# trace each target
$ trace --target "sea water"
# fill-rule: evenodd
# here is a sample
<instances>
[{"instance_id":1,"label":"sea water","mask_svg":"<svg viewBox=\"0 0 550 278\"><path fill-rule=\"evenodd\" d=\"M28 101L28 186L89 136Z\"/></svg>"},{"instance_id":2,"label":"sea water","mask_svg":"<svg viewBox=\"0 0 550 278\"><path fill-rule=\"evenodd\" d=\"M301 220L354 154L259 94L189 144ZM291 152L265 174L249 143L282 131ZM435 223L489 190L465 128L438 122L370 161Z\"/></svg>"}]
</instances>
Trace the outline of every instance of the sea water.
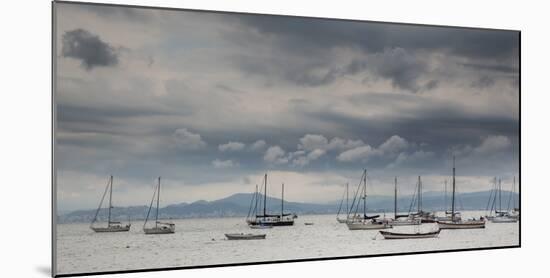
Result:
<instances>
[{"instance_id":1,"label":"sea water","mask_svg":"<svg viewBox=\"0 0 550 278\"><path fill-rule=\"evenodd\" d=\"M366 255L488 247L509 246L519 245L519 223L486 223L486 229L442 230L438 238L422 239L384 240L377 230L366 230L350 231L345 224L338 223L333 215L301 215L296 220L294 226L280 227L258 230L250 229L243 218L219 218L174 220L176 227L176 234L152 235L144 235L141 222L132 223L130 232L110 233L95 233L89 229L89 224L58 224L57 229L57 260L58 274L111 271L224 264L254 262ZM225 233L266 233L266 240L230 241L225 239ZM426 223L418 227L410 226L395 227L386 231L403 232L425 232L437 229L437 224ZM462 213L462 219L481 216L482 212L466 211ZM309 221L314 225L303 225Z\"/></svg>"}]
</instances>

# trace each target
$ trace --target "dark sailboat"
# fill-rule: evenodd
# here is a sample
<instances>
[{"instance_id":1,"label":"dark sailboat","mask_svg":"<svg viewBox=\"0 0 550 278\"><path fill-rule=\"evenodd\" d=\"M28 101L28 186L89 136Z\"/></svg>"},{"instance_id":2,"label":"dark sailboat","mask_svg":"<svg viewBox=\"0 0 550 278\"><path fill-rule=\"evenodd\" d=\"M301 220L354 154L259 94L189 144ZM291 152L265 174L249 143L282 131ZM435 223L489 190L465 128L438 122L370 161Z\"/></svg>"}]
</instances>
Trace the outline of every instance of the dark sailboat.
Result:
<instances>
[{"instance_id":1,"label":"dark sailboat","mask_svg":"<svg viewBox=\"0 0 550 278\"><path fill-rule=\"evenodd\" d=\"M290 226L294 225L295 214L288 213L284 213L284 184L282 184L281 210L281 214L268 214L266 206L267 198L267 172L264 176L264 180L263 182L264 186L263 203L263 214L257 214L252 218L247 219L247 223L252 227L263 226Z\"/></svg>"},{"instance_id":2,"label":"dark sailboat","mask_svg":"<svg viewBox=\"0 0 550 278\"><path fill-rule=\"evenodd\" d=\"M116 221L112 221L112 215L111 211L113 207L112 202L113 180L113 176L111 175L97 210L91 223L90 228L95 232L126 232L130 230L131 224L129 223L124 225L120 222ZM108 191L109 193L108 216L107 227L96 227L93 225L97 222L97 218L102 206L105 197Z\"/></svg>"}]
</instances>

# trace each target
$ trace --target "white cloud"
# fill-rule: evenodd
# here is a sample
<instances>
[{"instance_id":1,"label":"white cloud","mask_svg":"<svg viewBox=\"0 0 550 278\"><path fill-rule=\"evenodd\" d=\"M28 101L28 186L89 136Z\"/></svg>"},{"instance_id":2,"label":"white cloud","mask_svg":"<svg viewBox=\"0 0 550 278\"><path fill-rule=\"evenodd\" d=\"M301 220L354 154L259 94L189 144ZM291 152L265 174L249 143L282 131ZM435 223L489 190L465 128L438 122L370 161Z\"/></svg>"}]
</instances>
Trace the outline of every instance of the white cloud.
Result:
<instances>
[{"instance_id":1,"label":"white cloud","mask_svg":"<svg viewBox=\"0 0 550 278\"><path fill-rule=\"evenodd\" d=\"M206 146L207 144L201 139L201 135L199 134L193 133L189 131L185 128L179 128L181 129L176 129L176 130L173 135L177 145L181 148L187 150L197 150L202 148Z\"/></svg>"},{"instance_id":2,"label":"white cloud","mask_svg":"<svg viewBox=\"0 0 550 278\"><path fill-rule=\"evenodd\" d=\"M435 155L435 153L430 151L419 150L412 153L409 153L403 152L398 155L394 162L390 163L387 167L390 168L394 168L394 167L402 165L406 163L415 163L429 159L433 158Z\"/></svg>"},{"instance_id":3,"label":"white cloud","mask_svg":"<svg viewBox=\"0 0 550 278\"><path fill-rule=\"evenodd\" d=\"M322 156L326 153L326 151L321 149L316 149L305 155L305 151L298 151L293 153L295 156L298 152L300 154L294 159L292 163L295 165L299 166L303 166L307 165L312 161L316 160Z\"/></svg>"},{"instance_id":4,"label":"white cloud","mask_svg":"<svg viewBox=\"0 0 550 278\"><path fill-rule=\"evenodd\" d=\"M216 160L212 161L212 165L216 168L229 168L238 167L239 165L239 163L231 160L224 160L214 159Z\"/></svg>"},{"instance_id":5,"label":"white cloud","mask_svg":"<svg viewBox=\"0 0 550 278\"><path fill-rule=\"evenodd\" d=\"M298 146L299 149L303 149L307 151L311 151L317 149L324 149L326 148L328 144L328 139L321 135L311 134L306 134L306 135L301 138L300 137L300 142Z\"/></svg>"},{"instance_id":6,"label":"white cloud","mask_svg":"<svg viewBox=\"0 0 550 278\"><path fill-rule=\"evenodd\" d=\"M263 140L258 140L250 145L250 150L254 151L258 151L264 149L266 145L266 142Z\"/></svg>"},{"instance_id":7,"label":"white cloud","mask_svg":"<svg viewBox=\"0 0 550 278\"><path fill-rule=\"evenodd\" d=\"M218 148L219 150L223 152L230 151L239 151L244 149L245 148L245 144L240 142L227 142L229 143L219 145Z\"/></svg>"},{"instance_id":8,"label":"white cloud","mask_svg":"<svg viewBox=\"0 0 550 278\"><path fill-rule=\"evenodd\" d=\"M465 145L452 147L450 150L453 155L459 156L463 156L471 154L478 155L483 155L494 154L507 149L512 145L511 141L508 137L500 135L490 135L482 140L482 142L477 146Z\"/></svg>"},{"instance_id":9,"label":"white cloud","mask_svg":"<svg viewBox=\"0 0 550 278\"><path fill-rule=\"evenodd\" d=\"M298 149L302 149L308 151L318 150L317 149L326 151L331 150L345 150L350 149L364 145L364 143L362 140L358 140L344 139L337 137L332 138L330 141L322 135L314 134L307 134L300 139L300 143L298 145Z\"/></svg>"},{"instance_id":10,"label":"white cloud","mask_svg":"<svg viewBox=\"0 0 550 278\"><path fill-rule=\"evenodd\" d=\"M339 161L348 162L361 160L362 161L366 161L375 155L378 155L378 151L377 151L370 146L368 145L367 145L355 148L343 152L338 155L337 158Z\"/></svg>"},{"instance_id":11,"label":"white cloud","mask_svg":"<svg viewBox=\"0 0 550 278\"><path fill-rule=\"evenodd\" d=\"M386 153L394 154L399 152L405 149L409 146L409 144L406 140L401 137L397 135L393 135L383 143L378 148L381 152Z\"/></svg>"},{"instance_id":12,"label":"white cloud","mask_svg":"<svg viewBox=\"0 0 550 278\"><path fill-rule=\"evenodd\" d=\"M286 153L281 147L277 146L273 146L269 147L264 156L264 161L275 164L284 164L288 163L289 159L285 156Z\"/></svg>"},{"instance_id":13,"label":"white cloud","mask_svg":"<svg viewBox=\"0 0 550 278\"><path fill-rule=\"evenodd\" d=\"M511 142L509 138L505 136L499 135L491 135L484 139L480 145L474 149L474 152L481 154L492 153L507 149L507 148L511 146Z\"/></svg>"}]
</instances>

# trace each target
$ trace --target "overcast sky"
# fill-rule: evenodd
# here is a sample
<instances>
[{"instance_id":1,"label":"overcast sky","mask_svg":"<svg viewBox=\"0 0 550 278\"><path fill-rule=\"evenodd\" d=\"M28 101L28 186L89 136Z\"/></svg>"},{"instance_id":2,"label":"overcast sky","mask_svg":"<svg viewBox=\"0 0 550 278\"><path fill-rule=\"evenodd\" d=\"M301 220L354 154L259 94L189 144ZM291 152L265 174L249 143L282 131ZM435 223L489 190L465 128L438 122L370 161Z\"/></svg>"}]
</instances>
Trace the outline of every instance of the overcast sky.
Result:
<instances>
[{"instance_id":1,"label":"overcast sky","mask_svg":"<svg viewBox=\"0 0 550 278\"><path fill-rule=\"evenodd\" d=\"M458 191L463 192L489 190L493 176L502 177L504 190L511 187L512 177L518 173L519 97L519 36L517 32L480 30L251 15L208 13L57 3L56 155L58 203L61 210L91 208L97 205L110 175L114 175L114 205L146 205L151 198L155 177L163 177L162 204L218 199L235 193L252 192L267 170L270 179L268 194L279 196L281 183L285 182L285 196L290 201L327 202L339 199L346 182L356 186L364 168L369 172L369 194L393 194L393 176L398 176L400 194L412 193L418 175L422 175L425 191L442 191L444 181L452 174L452 155L456 156Z\"/></svg>"}]
</instances>

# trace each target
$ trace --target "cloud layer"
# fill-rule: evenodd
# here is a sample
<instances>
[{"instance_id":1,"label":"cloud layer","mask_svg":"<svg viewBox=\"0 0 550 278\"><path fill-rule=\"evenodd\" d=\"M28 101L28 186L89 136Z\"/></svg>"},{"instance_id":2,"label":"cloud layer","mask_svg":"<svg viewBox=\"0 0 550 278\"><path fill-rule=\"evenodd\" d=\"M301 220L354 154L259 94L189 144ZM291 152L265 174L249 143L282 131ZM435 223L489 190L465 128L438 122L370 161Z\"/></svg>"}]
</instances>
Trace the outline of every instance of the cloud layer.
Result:
<instances>
[{"instance_id":1,"label":"cloud layer","mask_svg":"<svg viewBox=\"0 0 550 278\"><path fill-rule=\"evenodd\" d=\"M104 178L112 174L123 184L127 203L144 204L149 197L152 177L163 176L172 202L223 197L228 194L252 190L255 183L267 170L277 183L290 178L288 194L291 199L329 201L346 181L353 182L363 168L367 168L379 192L387 193L394 175L405 181L420 175L426 178L426 189L440 189L440 180L450 174L450 162L455 154L464 191L487 190L491 176L511 177L517 173L519 77L518 33L513 32L264 16L156 10L63 3L58 5L56 105L57 110L56 157L60 206L68 208L94 206L97 200L91 198L103 185Z\"/></svg>"}]
</instances>

